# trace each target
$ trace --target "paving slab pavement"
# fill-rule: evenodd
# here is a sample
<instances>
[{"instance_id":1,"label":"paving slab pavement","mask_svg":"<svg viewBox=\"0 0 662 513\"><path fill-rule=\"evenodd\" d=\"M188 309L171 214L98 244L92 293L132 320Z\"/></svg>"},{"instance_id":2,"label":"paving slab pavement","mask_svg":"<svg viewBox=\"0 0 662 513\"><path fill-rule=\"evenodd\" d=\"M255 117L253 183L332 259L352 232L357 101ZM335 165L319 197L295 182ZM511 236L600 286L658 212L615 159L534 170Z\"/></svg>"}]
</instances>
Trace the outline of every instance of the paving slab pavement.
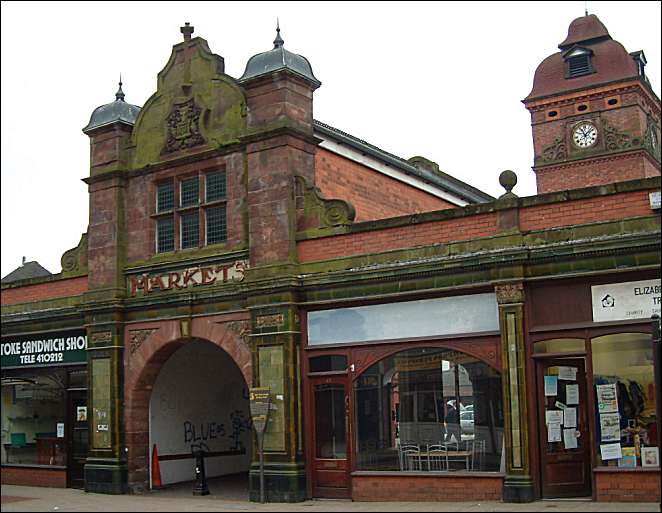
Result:
<instances>
[{"instance_id":1,"label":"paving slab pavement","mask_svg":"<svg viewBox=\"0 0 662 513\"><path fill-rule=\"evenodd\" d=\"M438 512L458 511L467 512L488 511L492 512L519 511L524 512L535 511L559 512L564 511L638 512L660 512L658 503L599 503L582 500L547 500L524 504L493 502L360 502L333 500L316 500L293 504L265 504L253 503L242 500L229 500L214 494L202 497L186 496L164 496L155 491L137 495L111 495L88 493L81 490L5 485L1 486L1 512L14 512L50 511L65 512L93 511L144 512L189 511L193 512L213 511L336 512L401 512L405 511Z\"/></svg>"}]
</instances>

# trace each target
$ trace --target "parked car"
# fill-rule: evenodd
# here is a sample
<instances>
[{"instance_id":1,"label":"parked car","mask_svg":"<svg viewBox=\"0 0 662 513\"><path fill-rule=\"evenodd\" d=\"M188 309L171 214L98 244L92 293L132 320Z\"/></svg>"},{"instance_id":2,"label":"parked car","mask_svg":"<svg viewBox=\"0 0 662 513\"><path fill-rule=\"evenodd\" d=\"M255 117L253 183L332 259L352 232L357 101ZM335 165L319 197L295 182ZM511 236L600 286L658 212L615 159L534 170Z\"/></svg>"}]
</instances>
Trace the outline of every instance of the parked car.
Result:
<instances>
[{"instance_id":1,"label":"parked car","mask_svg":"<svg viewBox=\"0 0 662 513\"><path fill-rule=\"evenodd\" d=\"M470 410L465 410L460 413L460 425L462 434L474 434L474 413L472 409Z\"/></svg>"}]
</instances>

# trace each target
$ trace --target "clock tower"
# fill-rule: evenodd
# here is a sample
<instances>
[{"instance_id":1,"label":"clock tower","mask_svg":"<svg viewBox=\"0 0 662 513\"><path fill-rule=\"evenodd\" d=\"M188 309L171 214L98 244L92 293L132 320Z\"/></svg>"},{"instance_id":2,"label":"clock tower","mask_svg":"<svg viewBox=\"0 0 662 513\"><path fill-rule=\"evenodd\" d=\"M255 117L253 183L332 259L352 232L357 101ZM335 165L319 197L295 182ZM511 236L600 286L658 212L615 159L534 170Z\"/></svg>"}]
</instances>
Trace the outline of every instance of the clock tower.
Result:
<instances>
[{"instance_id":1,"label":"clock tower","mask_svg":"<svg viewBox=\"0 0 662 513\"><path fill-rule=\"evenodd\" d=\"M570 25L566 39L558 45L559 51L544 59L535 72L532 90L523 102L531 114L534 149L534 169L539 194L611 183L660 175L660 100L654 92L644 70L646 59L643 51L627 52L623 45L612 39L603 23L594 15L587 15L574 20Z\"/></svg>"}]
</instances>

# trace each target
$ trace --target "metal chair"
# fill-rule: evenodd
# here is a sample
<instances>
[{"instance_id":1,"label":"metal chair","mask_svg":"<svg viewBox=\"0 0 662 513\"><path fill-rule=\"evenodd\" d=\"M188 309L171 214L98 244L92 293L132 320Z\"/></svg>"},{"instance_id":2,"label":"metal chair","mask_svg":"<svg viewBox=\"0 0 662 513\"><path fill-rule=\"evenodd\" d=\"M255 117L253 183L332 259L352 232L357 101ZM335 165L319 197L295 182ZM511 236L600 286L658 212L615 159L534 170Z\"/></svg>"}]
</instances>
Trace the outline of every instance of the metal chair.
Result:
<instances>
[{"instance_id":1,"label":"metal chair","mask_svg":"<svg viewBox=\"0 0 662 513\"><path fill-rule=\"evenodd\" d=\"M427 446L427 461L429 471L441 471L448 470L448 455L446 447L442 444L431 444Z\"/></svg>"},{"instance_id":2,"label":"metal chair","mask_svg":"<svg viewBox=\"0 0 662 513\"><path fill-rule=\"evenodd\" d=\"M404 444L399 447L400 470L405 471L421 471L421 455L419 446L416 444Z\"/></svg>"}]
</instances>

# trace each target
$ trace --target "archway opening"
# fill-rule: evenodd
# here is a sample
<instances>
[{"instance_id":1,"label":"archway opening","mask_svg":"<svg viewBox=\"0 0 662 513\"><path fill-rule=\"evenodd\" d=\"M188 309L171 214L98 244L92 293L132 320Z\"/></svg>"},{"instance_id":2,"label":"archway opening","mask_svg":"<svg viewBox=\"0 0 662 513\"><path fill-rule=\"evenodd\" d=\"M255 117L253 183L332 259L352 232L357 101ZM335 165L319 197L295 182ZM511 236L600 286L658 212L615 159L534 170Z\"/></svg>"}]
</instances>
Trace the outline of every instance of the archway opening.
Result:
<instances>
[{"instance_id":1,"label":"archway opening","mask_svg":"<svg viewBox=\"0 0 662 513\"><path fill-rule=\"evenodd\" d=\"M222 495L240 499L248 499L248 475L251 459L251 425L248 395L248 386L241 371L230 355L213 343L198 338L182 345L163 364L154 382L149 402L150 487L155 489L159 483L167 490L191 492L192 483L195 479L195 459L192 451L198 447L206 452L204 465L210 491L214 494L214 487L224 490ZM158 468L155 464L154 450L157 450Z\"/></svg>"}]
</instances>

